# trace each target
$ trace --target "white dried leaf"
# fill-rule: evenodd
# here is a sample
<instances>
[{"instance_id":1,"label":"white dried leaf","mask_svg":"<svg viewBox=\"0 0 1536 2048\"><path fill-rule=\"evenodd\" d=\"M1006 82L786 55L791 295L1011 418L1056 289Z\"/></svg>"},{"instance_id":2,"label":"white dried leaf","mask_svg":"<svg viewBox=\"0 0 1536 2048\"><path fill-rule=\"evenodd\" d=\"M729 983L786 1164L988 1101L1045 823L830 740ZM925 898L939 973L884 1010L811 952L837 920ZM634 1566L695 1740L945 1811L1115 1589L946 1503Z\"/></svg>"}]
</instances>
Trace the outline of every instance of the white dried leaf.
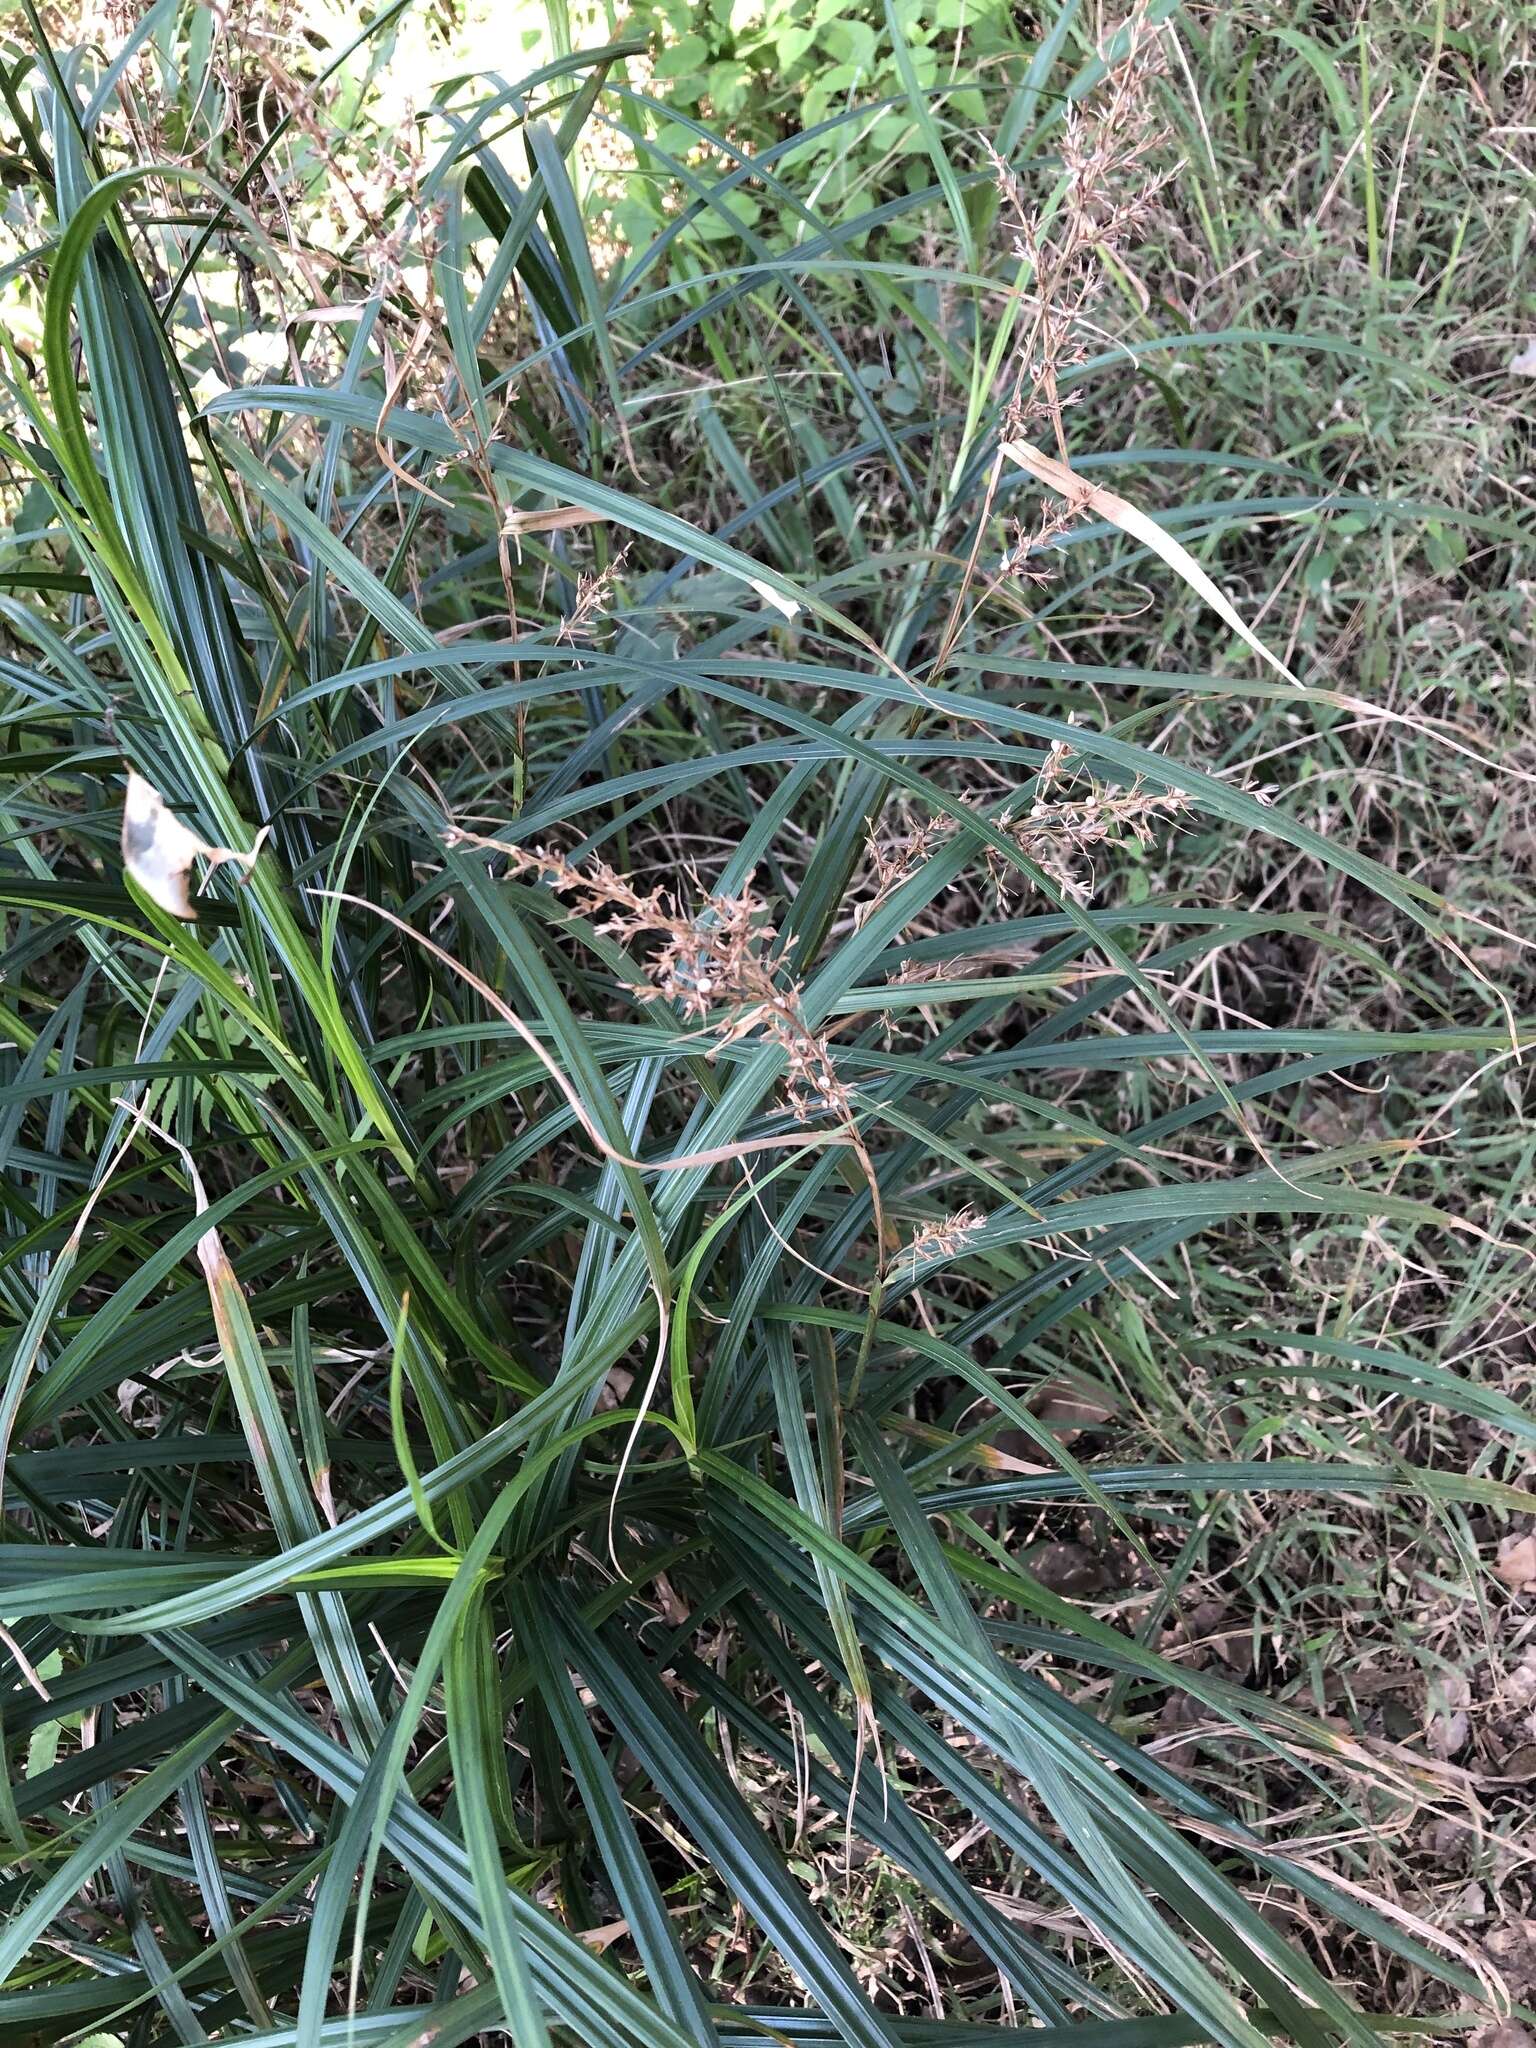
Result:
<instances>
[{"instance_id":1,"label":"white dried leaf","mask_svg":"<svg viewBox=\"0 0 1536 2048\"><path fill-rule=\"evenodd\" d=\"M799 604L783 595L765 581L755 578L748 578L749 585L760 600L780 611L786 618L794 619L802 608Z\"/></svg>"},{"instance_id":2,"label":"white dried leaf","mask_svg":"<svg viewBox=\"0 0 1536 2048\"><path fill-rule=\"evenodd\" d=\"M249 852L210 845L201 839L167 806L164 798L147 780L130 767L125 790L121 843L123 864L127 873L160 908L180 919L190 921L195 915L187 885L193 861L201 856L214 866L233 861L249 872L269 829L263 826Z\"/></svg>"},{"instance_id":3,"label":"white dried leaf","mask_svg":"<svg viewBox=\"0 0 1536 2048\"><path fill-rule=\"evenodd\" d=\"M1536 378L1536 337L1532 337L1525 346L1512 357L1507 366L1508 373Z\"/></svg>"},{"instance_id":4,"label":"white dried leaf","mask_svg":"<svg viewBox=\"0 0 1536 2048\"><path fill-rule=\"evenodd\" d=\"M186 881L195 857L209 849L168 807L160 793L144 778L130 768L125 793L121 845L125 871L158 906L179 919L190 920L194 915Z\"/></svg>"}]
</instances>

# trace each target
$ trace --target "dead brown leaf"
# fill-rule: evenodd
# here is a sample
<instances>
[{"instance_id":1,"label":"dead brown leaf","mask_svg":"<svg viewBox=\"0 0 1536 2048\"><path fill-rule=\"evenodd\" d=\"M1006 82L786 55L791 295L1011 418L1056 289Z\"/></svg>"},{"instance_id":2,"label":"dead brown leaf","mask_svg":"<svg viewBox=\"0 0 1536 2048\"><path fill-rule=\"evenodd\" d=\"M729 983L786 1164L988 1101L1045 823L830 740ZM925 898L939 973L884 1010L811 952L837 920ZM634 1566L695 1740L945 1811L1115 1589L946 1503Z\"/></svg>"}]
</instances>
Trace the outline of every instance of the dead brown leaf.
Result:
<instances>
[{"instance_id":1,"label":"dead brown leaf","mask_svg":"<svg viewBox=\"0 0 1536 2048\"><path fill-rule=\"evenodd\" d=\"M1536 1589L1536 1530L1506 1538L1501 1542L1493 1568L1495 1576L1514 1593L1522 1593Z\"/></svg>"}]
</instances>

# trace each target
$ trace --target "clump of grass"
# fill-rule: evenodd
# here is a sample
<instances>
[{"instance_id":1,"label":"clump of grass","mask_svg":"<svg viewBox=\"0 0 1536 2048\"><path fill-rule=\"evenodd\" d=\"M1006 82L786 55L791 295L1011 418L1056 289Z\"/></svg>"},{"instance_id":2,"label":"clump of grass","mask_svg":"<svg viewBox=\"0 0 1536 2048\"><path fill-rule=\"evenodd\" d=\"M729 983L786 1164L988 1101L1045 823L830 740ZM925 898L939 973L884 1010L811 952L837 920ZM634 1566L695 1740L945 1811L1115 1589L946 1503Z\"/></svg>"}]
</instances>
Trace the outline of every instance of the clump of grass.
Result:
<instances>
[{"instance_id":1,"label":"clump of grass","mask_svg":"<svg viewBox=\"0 0 1536 2048\"><path fill-rule=\"evenodd\" d=\"M1272 516L1322 537L1339 494L1287 467L1281 500L1157 496L1157 547L1062 514L1024 538L1005 442L1043 418L1070 479L1111 454L1123 355L1089 339L1123 301L1145 356L1327 350L1289 325L1158 329L1132 265L1187 239L1168 10L1094 38L1068 5L1013 70L929 85L888 13L910 176L895 199L840 179L835 218L797 175L797 138L747 160L722 136L670 158L617 43L558 56L512 86L454 71L401 134L370 118L398 8L321 61L194 17L145 16L116 71L43 35L6 59L14 193L0 802L5 1495L1 2028L10 2038L378 2044L982 2043L1012 2029L1049 2042L1371 2043L1408 1994L1449 2031L1511 2008L1498 1968L1402 1881L1415 1831L1467 1812L1451 1751L1345 1714L1318 1658L1383 1517L1437 1518L1464 1550L1524 1533L1528 1411L1349 1314L1386 1231L1468 1263L1478 1304L1523 1276L1506 1207L1462 1215L1423 1138L1341 1115L1351 1087L1445 1074L1444 1120L1511 1051L1487 916L1333 815L1253 784L1256 754L1335 743L1340 694L1291 648L1299 683L1262 671L1168 562L1230 588L1225 531L1243 575ZM596 260L577 155L592 122L677 185L652 244ZM1337 1602L1241 1563L1300 1530L1351 1574ZM1490 532L1488 516L1360 494L1361 531ZM192 895L144 886L142 801L122 834L125 773L155 799L155 877L219 856ZM1181 438L1169 454L1205 488L1262 460ZM1416 1462L1364 1424L1367 1399L1423 1418ZM1392 731L1477 752L1483 737L1384 705ZM1382 278L1394 243L1377 206L1368 268ZM1157 371L1154 386L1184 419L1192 380ZM1285 998L1255 1018L1272 952ZM765 241L758 191L795 230Z\"/></svg>"}]
</instances>

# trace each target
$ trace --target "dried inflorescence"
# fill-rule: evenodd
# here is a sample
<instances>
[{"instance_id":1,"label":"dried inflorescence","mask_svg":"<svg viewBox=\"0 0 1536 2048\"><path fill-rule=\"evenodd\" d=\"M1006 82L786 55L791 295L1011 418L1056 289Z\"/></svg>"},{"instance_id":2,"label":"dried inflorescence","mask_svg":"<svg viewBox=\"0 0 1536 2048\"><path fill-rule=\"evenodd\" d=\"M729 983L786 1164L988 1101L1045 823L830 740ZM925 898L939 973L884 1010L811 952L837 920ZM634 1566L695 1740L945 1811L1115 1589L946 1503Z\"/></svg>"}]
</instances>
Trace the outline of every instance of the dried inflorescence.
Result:
<instances>
[{"instance_id":1,"label":"dried inflorescence","mask_svg":"<svg viewBox=\"0 0 1536 2048\"><path fill-rule=\"evenodd\" d=\"M764 901L748 888L739 895L707 894L693 916L666 890L639 890L606 862L594 858L579 866L551 847L523 847L456 828L447 834L448 842L470 844L504 854L514 872L545 883L585 915L598 919L597 930L643 952L648 979L633 986L638 997L674 1003L687 1020L710 1023L715 1034L711 1054L754 1034L778 1046L786 1056L785 1096L792 1113L803 1123L818 1114L832 1114L852 1125L853 1108L834 1066L829 1045L807 1025L801 1013L799 988L772 959L777 934Z\"/></svg>"},{"instance_id":2,"label":"dried inflorescence","mask_svg":"<svg viewBox=\"0 0 1536 2048\"><path fill-rule=\"evenodd\" d=\"M958 1256L974 1239L985 1224L986 1217L972 1205L968 1204L954 1212L921 1225L901 1250L897 1263L907 1267L913 1280L924 1265Z\"/></svg>"},{"instance_id":3,"label":"dried inflorescence","mask_svg":"<svg viewBox=\"0 0 1536 2048\"><path fill-rule=\"evenodd\" d=\"M867 879L872 892L854 904L853 925L857 931L909 881L917 875L940 846L953 836L953 821L936 816L915 820L898 813L900 824L895 834L882 834L871 828L866 834Z\"/></svg>"},{"instance_id":4,"label":"dried inflorescence","mask_svg":"<svg viewBox=\"0 0 1536 2048\"><path fill-rule=\"evenodd\" d=\"M993 152L993 163L1015 256L1028 270L1035 310L1020 351L1020 380L1010 404L1005 433L1014 438L1042 418L1059 427L1063 401L1059 388L1060 372L1086 359L1085 333L1091 310L1103 291L1107 263L1124 257L1154 218L1158 194L1176 173L1177 164L1151 173L1148 160L1168 139L1152 108L1146 86L1161 68L1161 37L1140 8L1105 46L1106 78L1092 106L1069 106L1062 119L1060 152L1064 183L1057 203L1047 210L1031 207L1016 173Z\"/></svg>"},{"instance_id":5,"label":"dried inflorescence","mask_svg":"<svg viewBox=\"0 0 1536 2048\"><path fill-rule=\"evenodd\" d=\"M563 619L556 637L558 642L574 645L590 638L594 624L607 610L613 595L616 579L622 570L629 551L627 544L620 548L605 568L589 573L579 572L575 605Z\"/></svg>"},{"instance_id":6,"label":"dried inflorescence","mask_svg":"<svg viewBox=\"0 0 1536 2048\"><path fill-rule=\"evenodd\" d=\"M1146 88L1162 67L1161 34L1140 5L1120 30L1102 43L1107 75L1091 104L1067 108L1059 134L1063 184L1049 207L1033 206L1016 172L992 150L992 162L1012 251L1028 278L1032 313L1016 351L1013 389L1004 411L1003 440L1023 440L1040 421L1048 424L1062 462L1067 460L1063 415L1074 395L1061 392L1063 374L1086 361L1093 314L1110 264L1122 262L1156 214L1158 196L1180 167L1175 163L1153 173L1149 159L1168 142ZM1070 505L1052 505L1032 533L1020 528L1002 568L1006 575L1041 581L1038 557L1077 517Z\"/></svg>"},{"instance_id":7,"label":"dried inflorescence","mask_svg":"<svg viewBox=\"0 0 1536 2048\"><path fill-rule=\"evenodd\" d=\"M1128 786L1105 785L1083 776L1081 763L1064 740L1053 741L1029 795L984 812L991 827L1007 836L1032 863L1074 897L1087 893L1085 859L1095 848L1130 839L1143 846L1151 844L1162 826L1191 810L1191 800L1178 790L1151 788L1139 777ZM871 891L854 908L855 927L861 926L919 874L940 847L952 840L959 824L953 818L929 817L894 833L868 835L866 872ZM1026 879L994 844L982 848L988 879L1001 894L1016 892ZM943 978L932 965L908 963L899 978L907 982ZM983 800L974 796L961 798L966 807L983 815Z\"/></svg>"},{"instance_id":8,"label":"dried inflorescence","mask_svg":"<svg viewBox=\"0 0 1536 2048\"><path fill-rule=\"evenodd\" d=\"M1070 894L1084 894L1084 858L1093 848L1128 838L1143 846L1151 844L1160 824L1189 812L1191 801L1181 790L1148 788L1139 776L1127 787L1120 788L1092 783L1083 794L1056 794L1065 789L1070 751L1066 742L1057 739L1051 746L1026 812L1012 805L994 816L993 823L1019 846L1020 850ZM987 849L989 873L1001 892L1018 886L1022 877L992 848Z\"/></svg>"}]
</instances>

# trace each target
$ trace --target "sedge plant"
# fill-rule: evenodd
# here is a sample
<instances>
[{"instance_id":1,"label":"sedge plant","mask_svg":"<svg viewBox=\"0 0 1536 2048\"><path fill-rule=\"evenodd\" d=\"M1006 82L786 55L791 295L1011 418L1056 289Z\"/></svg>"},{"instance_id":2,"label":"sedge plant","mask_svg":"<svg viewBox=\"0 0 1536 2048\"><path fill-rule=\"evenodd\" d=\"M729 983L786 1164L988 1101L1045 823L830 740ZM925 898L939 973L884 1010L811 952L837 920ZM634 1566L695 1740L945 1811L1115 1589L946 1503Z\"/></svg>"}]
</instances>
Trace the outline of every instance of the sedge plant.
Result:
<instances>
[{"instance_id":1,"label":"sedge plant","mask_svg":"<svg viewBox=\"0 0 1536 2048\"><path fill-rule=\"evenodd\" d=\"M1450 904L1181 742L1179 708L1211 699L1308 720L1332 700L1273 652L1226 592L1207 530L1317 511L1320 485L1251 473L1202 515L1112 489L1093 430L1103 283L1133 265L1167 137L1144 120L1167 4L1100 45L1069 0L1015 61L936 77L886 14L890 93L751 151L657 100L621 36L514 76L444 75L394 127L370 117L404 10L287 59L200 8L152 7L108 55L31 24L5 52L6 144L18 194L4 441L11 519L0 579L3 1283L3 2038L292 2048L954 2043L1372 2043L1373 2015L1263 1903L1283 1896L1469 2011L1501 1996L1470 1956L1372 1895L1362 1842L1443 1785L1322 1716L1167 1651L1165 1622L1222 1503L1411 1494L1506 1515L1531 1503L1498 1478L1333 1459L1119 1455L1112 1432L1129 1315L1176 1319L1188 1260L1228 1230L1448 1228L1389 1143L1301 1144L1282 1109L1334 1076L1508 1049L1512 1025ZM1212 1022L1178 994L1201 963L1282 934L1368 985L1397 972L1359 924L1264 901L1121 884L1195 832L1340 877L1442 966L1399 1028ZM1129 574L1207 634L1209 673L1107 662L1052 623ZM1059 1590L1021 1555L1020 1532L1092 1513L1141 1561L1147 1599L1122 1611ZM1530 1446L1531 1420L1498 1393L1378 1346L1359 1371ZM916 2004L858 1945L859 1897L889 1897L926 1957ZM643 178L650 240L614 244L604 193ZM1170 349L1324 349L1321 339L1183 333ZM1201 1731L1195 1762L1152 1739L1172 1697ZM1281 1768L1306 1798L1276 1825L1257 1788ZM1232 465L1182 451L1207 496Z\"/></svg>"}]
</instances>

